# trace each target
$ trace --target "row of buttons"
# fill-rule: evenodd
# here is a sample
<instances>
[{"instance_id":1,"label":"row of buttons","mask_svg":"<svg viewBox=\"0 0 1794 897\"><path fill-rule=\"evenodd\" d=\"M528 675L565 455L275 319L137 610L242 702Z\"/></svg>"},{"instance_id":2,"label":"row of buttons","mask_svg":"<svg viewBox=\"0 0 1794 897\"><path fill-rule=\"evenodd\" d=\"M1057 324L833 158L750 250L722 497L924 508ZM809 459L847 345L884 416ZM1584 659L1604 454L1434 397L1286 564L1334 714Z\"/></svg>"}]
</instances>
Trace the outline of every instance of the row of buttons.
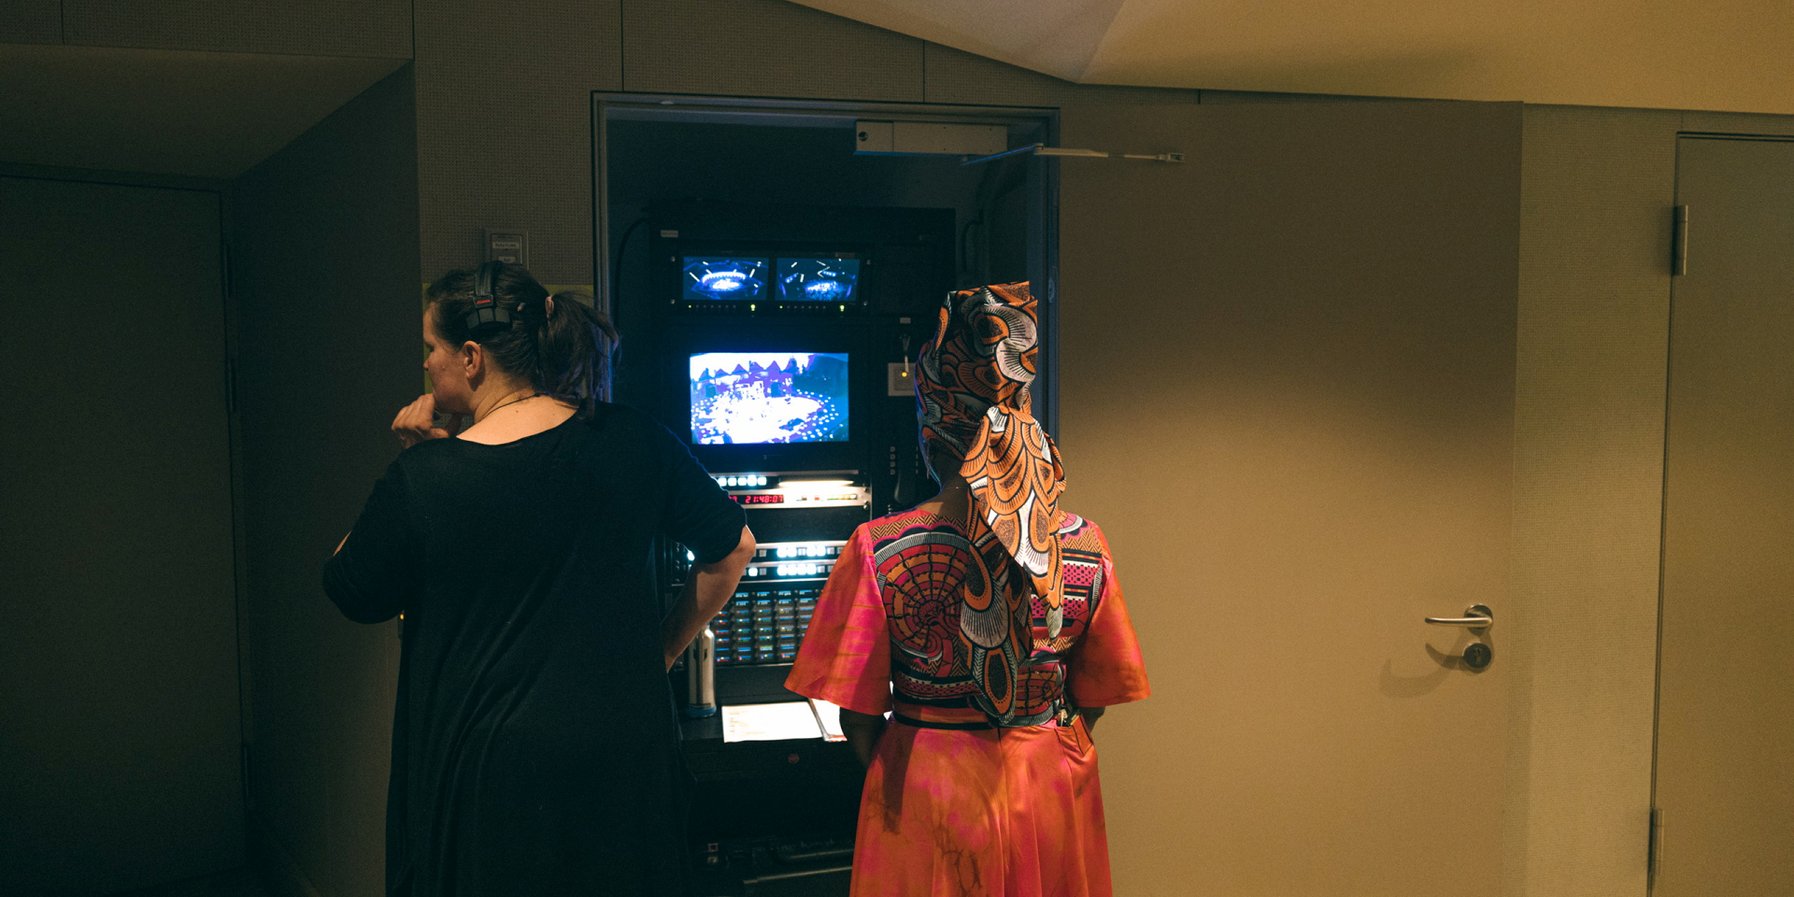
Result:
<instances>
[{"instance_id":1,"label":"row of buttons","mask_svg":"<svg viewBox=\"0 0 1794 897\"><path fill-rule=\"evenodd\" d=\"M813 593L796 590L776 590L767 592L739 592L710 624L715 636L716 663L732 665L790 662L795 659L797 649L813 615L816 599Z\"/></svg>"},{"instance_id":2,"label":"row of buttons","mask_svg":"<svg viewBox=\"0 0 1794 897\"><path fill-rule=\"evenodd\" d=\"M832 572L833 563L777 563L749 567L745 575L750 578L793 578L826 577Z\"/></svg>"},{"instance_id":3,"label":"row of buttons","mask_svg":"<svg viewBox=\"0 0 1794 897\"><path fill-rule=\"evenodd\" d=\"M711 477L721 486L728 488L751 487L767 487L770 482L768 477L764 475L715 475Z\"/></svg>"},{"instance_id":4,"label":"row of buttons","mask_svg":"<svg viewBox=\"0 0 1794 897\"><path fill-rule=\"evenodd\" d=\"M838 557L841 553L845 543L806 543L802 544L782 544L758 547L755 554L755 560L770 560L774 559Z\"/></svg>"}]
</instances>

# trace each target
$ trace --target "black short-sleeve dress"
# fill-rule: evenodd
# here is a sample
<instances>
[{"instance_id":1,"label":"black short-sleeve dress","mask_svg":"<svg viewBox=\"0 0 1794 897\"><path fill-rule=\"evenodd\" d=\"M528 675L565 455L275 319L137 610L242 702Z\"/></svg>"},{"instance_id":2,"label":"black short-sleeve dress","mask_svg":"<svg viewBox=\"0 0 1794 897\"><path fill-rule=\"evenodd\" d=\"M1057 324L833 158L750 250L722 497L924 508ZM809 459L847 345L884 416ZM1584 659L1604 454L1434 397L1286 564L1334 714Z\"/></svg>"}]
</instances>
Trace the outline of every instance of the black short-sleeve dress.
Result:
<instances>
[{"instance_id":1,"label":"black short-sleeve dress","mask_svg":"<svg viewBox=\"0 0 1794 897\"><path fill-rule=\"evenodd\" d=\"M650 895L682 893L685 886L684 822L688 779L678 750L676 720L659 642L663 608L655 590L651 547L657 534L682 542L702 562L718 560L737 546L744 514L666 428L623 406L599 405L595 414L501 446L441 438L405 450L377 483L348 540L324 566L324 590L348 618L372 624L405 613L387 816L387 891L399 895Z\"/></svg>"}]
</instances>

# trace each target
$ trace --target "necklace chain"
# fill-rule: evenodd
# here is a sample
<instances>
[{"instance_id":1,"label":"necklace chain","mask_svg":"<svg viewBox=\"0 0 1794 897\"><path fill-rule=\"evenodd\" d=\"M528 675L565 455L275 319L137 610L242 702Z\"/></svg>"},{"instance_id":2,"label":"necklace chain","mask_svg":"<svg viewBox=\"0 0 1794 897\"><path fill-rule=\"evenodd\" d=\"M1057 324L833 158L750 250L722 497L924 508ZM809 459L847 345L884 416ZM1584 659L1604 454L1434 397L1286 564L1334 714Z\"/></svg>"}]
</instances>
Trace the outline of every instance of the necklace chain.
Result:
<instances>
[{"instance_id":1,"label":"necklace chain","mask_svg":"<svg viewBox=\"0 0 1794 897\"><path fill-rule=\"evenodd\" d=\"M487 417L500 408L542 395L536 392L532 392L526 395L511 399L494 406L487 411Z\"/></svg>"}]
</instances>

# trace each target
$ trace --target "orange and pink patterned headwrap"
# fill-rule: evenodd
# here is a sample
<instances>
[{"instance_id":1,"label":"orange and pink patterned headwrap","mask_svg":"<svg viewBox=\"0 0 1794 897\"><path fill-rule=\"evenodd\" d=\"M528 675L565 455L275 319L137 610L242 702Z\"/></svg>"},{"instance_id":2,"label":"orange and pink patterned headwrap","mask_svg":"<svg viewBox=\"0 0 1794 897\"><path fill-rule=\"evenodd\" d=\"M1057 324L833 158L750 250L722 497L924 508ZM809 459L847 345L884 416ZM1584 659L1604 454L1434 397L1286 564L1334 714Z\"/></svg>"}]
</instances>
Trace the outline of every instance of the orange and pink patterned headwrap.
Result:
<instances>
[{"instance_id":1,"label":"orange and pink patterned headwrap","mask_svg":"<svg viewBox=\"0 0 1794 897\"><path fill-rule=\"evenodd\" d=\"M1000 627L1009 649L1027 653L1030 598L1037 596L1045 609L1049 634L1056 638L1063 615L1059 498L1066 486L1057 448L1032 413L1030 387L1037 374L1038 340L1037 303L1026 282L988 286L950 293L940 310L935 334L921 349L916 383L924 453L931 450L962 459L959 471L970 487L972 500L971 541L976 547L995 542L1025 577L1009 589L984 593L993 603L1004 590L1009 608L967 606L961 624L972 641L994 649Z\"/></svg>"}]
</instances>

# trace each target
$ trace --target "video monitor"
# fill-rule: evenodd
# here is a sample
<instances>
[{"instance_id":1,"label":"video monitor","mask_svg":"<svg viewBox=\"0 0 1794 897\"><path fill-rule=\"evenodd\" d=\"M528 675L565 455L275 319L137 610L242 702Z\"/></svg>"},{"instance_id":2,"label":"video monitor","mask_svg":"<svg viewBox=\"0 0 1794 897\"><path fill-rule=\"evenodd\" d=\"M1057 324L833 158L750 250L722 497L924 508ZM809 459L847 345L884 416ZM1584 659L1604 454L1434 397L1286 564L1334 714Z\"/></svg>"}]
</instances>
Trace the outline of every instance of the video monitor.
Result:
<instances>
[{"instance_id":1,"label":"video monitor","mask_svg":"<svg viewBox=\"0 0 1794 897\"><path fill-rule=\"evenodd\" d=\"M690 439L694 445L816 443L843 443L849 441L849 355L845 353L757 352L708 352L690 355Z\"/></svg>"},{"instance_id":2,"label":"video monitor","mask_svg":"<svg viewBox=\"0 0 1794 897\"><path fill-rule=\"evenodd\" d=\"M859 295L861 262L858 258L820 257L782 257L777 259L777 300L786 303L856 303L861 300Z\"/></svg>"},{"instance_id":3,"label":"video monitor","mask_svg":"<svg viewBox=\"0 0 1794 897\"><path fill-rule=\"evenodd\" d=\"M695 303L760 301L767 297L770 269L769 260L761 257L726 255L689 255L681 257L682 275L682 296L685 301Z\"/></svg>"}]
</instances>

